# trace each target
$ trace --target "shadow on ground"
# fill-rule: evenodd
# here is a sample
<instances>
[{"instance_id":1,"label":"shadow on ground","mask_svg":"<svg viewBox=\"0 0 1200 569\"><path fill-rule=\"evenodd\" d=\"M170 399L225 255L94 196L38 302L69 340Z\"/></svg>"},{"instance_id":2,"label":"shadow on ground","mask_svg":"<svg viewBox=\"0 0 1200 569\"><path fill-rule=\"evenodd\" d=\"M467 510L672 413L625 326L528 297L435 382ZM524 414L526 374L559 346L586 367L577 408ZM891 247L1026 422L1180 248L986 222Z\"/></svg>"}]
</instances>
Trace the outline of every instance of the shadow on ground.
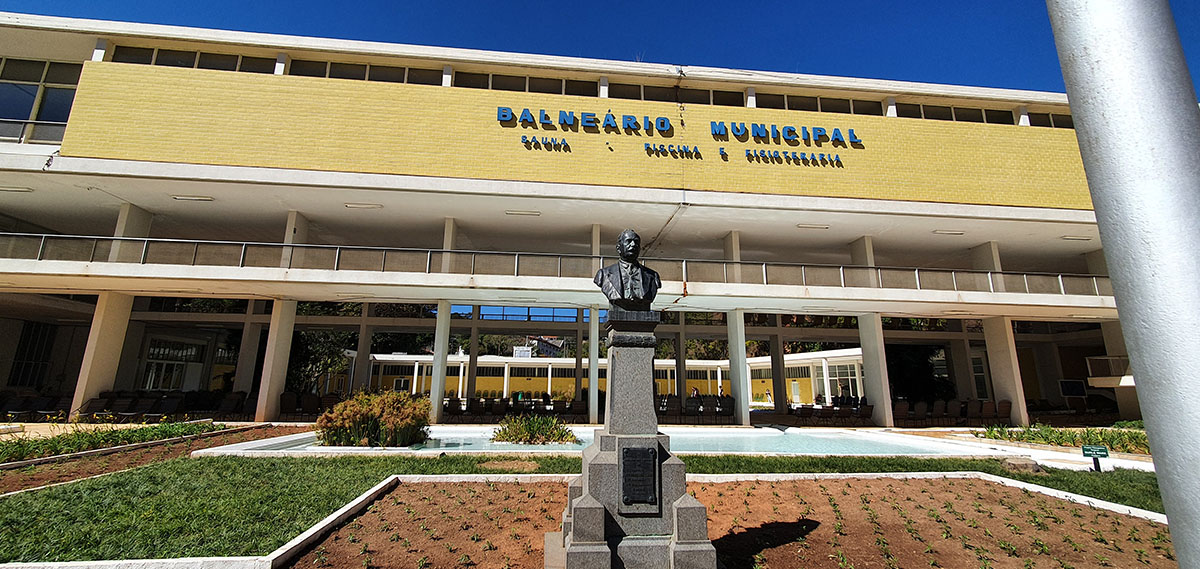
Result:
<instances>
[{"instance_id":1,"label":"shadow on ground","mask_svg":"<svg viewBox=\"0 0 1200 569\"><path fill-rule=\"evenodd\" d=\"M732 533L713 541L720 562L729 568L749 568L755 565L755 555L778 546L794 542L810 533L819 526L819 522L807 518L792 522L771 522L755 527L746 528L742 531Z\"/></svg>"}]
</instances>

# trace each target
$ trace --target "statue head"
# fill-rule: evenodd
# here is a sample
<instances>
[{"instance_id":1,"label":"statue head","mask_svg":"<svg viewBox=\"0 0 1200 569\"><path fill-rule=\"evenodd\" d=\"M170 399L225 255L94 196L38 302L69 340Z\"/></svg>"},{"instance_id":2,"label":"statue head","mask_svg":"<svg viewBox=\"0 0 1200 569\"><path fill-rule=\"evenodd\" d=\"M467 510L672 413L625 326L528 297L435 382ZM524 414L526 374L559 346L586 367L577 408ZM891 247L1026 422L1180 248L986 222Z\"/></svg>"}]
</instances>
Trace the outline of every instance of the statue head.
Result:
<instances>
[{"instance_id":1,"label":"statue head","mask_svg":"<svg viewBox=\"0 0 1200 569\"><path fill-rule=\"evenodd\" d=\"M640 252L640 237L636 232L631 229L626 229L618 237L616 248L618 254L621 259L627 262L636 262Z\"/></svg>"}]
</instances>

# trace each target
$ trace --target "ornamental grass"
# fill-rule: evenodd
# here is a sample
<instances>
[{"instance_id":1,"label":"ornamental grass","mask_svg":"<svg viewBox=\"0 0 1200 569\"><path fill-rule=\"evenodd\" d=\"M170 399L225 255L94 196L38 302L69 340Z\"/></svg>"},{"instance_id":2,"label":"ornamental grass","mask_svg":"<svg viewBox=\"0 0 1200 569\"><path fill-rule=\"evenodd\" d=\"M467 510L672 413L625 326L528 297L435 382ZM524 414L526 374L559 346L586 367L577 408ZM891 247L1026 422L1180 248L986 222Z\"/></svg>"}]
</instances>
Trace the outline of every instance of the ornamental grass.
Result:
<instances>
[{"instance_id":1,"label":"ornamental grass","mask_svg":"<svg viewBox=\"0 0 1200 569\"><path fill-rule=\"evenodd\" d=\"M491 440L495 442L503 442L527 444L556 444L565 443L576 444L580 442L574 434L558 417L545 415L510 415L502 419L499 427L493 433Z\"/></svg>"},{"instance_id":2,"label":"ornamental grass","mask_svg":"<svg viewBox=\"0 0 1200 569\"><path fill-rule=\"evenodd\" d=\"M34 437L26 435L18 435L0 441L0 463L4 463L73 453L103 448L168 439L210 432L227 428L225 425L208 422L197 422L193 423L165 423L134 428L118 428L111 426L87 427L72 425L64 432L48 437Z\"/></svg>"},{"instance_id":3,"label":"ornamental grass","mask_svg":"<svg viewBox=\"0 0 1200 569\"><path fill-rule=\"evenodd\" d=\"M1138 430L1094 428L1074 429L1057 428L1041 424L1036 424L1026 428L1011 428L1003 426L991 426L982 431L972 431L975 437L989 439L1072 447L1079 447L1085 445L1102 445L1118 452L1141 454L1149 454L1150 450L1146 433Z\"/></svg>"},{"instance_id":4,"label":"ornamental grass","mask_svg":"<svg viewBox=\"0 0 1200 569\"><path fill-rule=\"evenodd\" d=\"M407 446L425 441L428 437L430 404L428 399L412 397L404 392L385 392L376 394L360 392L350 399L341 402L318 418L315 428L320 445L332 446L392 447Z\"/></svg>"}]
</instances>

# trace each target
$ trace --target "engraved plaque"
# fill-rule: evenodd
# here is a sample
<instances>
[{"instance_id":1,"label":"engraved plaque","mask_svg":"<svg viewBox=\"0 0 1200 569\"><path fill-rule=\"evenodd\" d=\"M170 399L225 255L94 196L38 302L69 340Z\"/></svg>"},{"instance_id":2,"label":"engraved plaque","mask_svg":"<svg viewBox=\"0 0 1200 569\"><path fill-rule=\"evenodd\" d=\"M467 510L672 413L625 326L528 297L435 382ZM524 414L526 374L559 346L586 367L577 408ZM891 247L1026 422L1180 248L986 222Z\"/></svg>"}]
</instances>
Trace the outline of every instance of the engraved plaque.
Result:
<instances>
[{"instance_id":1,"label":"engraved plaque","mask_svg":"<svg viewBox=\"0 0 1200 569\"><path fill-rule=\"evenodd\" d=\"M622 500L625 505L640 504L648 504L655 505L658 501L658 486L657 479L658 471L657 448L623 448L621 458L622 486Z\"/></svg>"}]
</instances>

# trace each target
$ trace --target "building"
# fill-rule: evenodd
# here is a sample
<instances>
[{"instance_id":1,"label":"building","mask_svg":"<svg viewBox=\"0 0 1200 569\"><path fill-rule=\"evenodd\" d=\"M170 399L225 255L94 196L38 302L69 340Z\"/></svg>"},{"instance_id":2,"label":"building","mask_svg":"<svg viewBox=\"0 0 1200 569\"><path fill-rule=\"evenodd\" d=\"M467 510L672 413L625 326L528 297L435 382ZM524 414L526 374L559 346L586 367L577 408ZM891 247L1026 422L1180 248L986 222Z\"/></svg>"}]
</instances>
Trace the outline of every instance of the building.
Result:
<instances>
[{"instance_id":1,"label":"building","mask_svg":"<svg viewBox=\"0 0 1200 569\"><path fill-rule=\"evenodd\" d=\"M1011 399L1013 422L1026 423L1033 400L1062 405L1091 395L1118 401L1125 416L1137 416L1137 403L1066 99L1063 94L490 52L0 13L0 383L8 389L73 395L73 408L108 390L231 390L251 392L257 419L276 418L295 330L338 330L358 333L357 353L369 353L376 333L433 333L430 388L436 403L448 389L449 336L500 333L571 338L596 349L605 300L591 280L621 230L632 227L643 236L644 259L665 278L655 306L666 311L660 337L683 347L688 339L762 340L770 345L772 392L785 394L785 344L809 340L861 346L861 393L876 402L889 402L897 384L925 379L889 375L885 351L909 344L935 345L959 399ZM749 420L751 369L742 350L731 350L728 380L741 423ZM600 378L578 349L571 374L577 393ZM466 390L475 391L480 360L468 358ZM875 424L893 425L890 405L875 406ZM353 376L371 376L370 358L358 358ZM672 377L683 382L690 372L682 356Z\"/></svg>"}]
</instances>

